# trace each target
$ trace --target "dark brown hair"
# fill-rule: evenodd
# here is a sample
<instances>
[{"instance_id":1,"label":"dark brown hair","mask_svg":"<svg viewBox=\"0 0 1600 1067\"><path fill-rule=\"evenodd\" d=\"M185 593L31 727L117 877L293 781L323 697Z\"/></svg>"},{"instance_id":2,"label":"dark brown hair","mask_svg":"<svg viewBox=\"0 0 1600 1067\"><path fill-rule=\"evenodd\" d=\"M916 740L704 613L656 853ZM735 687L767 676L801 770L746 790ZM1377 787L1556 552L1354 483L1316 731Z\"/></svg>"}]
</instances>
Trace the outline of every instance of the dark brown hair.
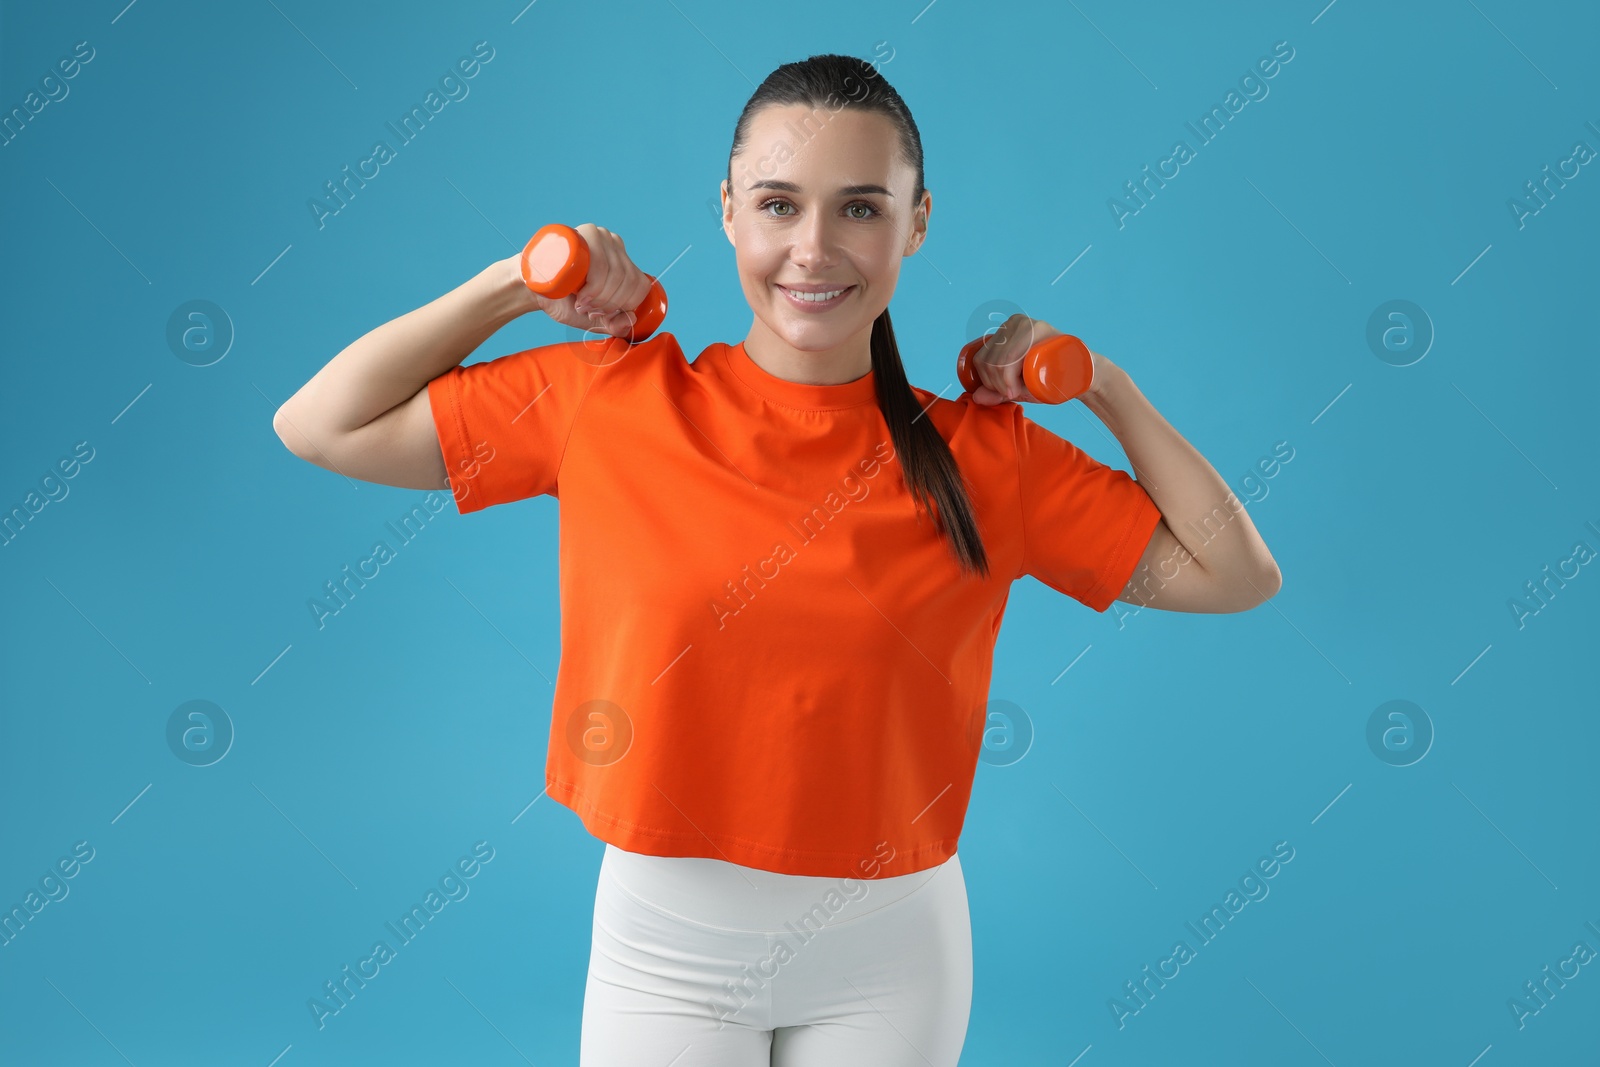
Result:
<instances>
[{"instance_id":1,"label":"dark brown hair","mask_svg":"<svg viewBox=\"0 0 1600 1067\"><path fill-rule=\"evenodd\" d=\"M887 307L873 323L870 344L877 398L909 490L916 504L933 511L936 526L947 539L963 569L988 577L988 560L958 464L931 419L927 419L906 377ZM730 199L738 195L732 179L732 157L744 147L753 115L766 106L798 104L836 111L842 106L886 115L898 132L902 157L916 172L912 206L919 206L925 193L923 155L919 132L902 98L871 62L830 52L779 66L766 77L747 101L737 121L729 160L728 181Z\"/></svg>"}]
</instances>

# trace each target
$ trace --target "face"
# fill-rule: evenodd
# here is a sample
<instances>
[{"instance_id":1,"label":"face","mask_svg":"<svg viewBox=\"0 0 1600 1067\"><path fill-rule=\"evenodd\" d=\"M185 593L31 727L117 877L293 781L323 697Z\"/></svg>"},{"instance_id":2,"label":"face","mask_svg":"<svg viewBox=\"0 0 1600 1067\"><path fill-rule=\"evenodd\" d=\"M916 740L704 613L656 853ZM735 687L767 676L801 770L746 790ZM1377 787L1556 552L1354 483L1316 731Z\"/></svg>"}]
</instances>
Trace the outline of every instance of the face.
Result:
<instances>
[{"instance_id":1,"label":"face","mask_svg":"<svg viewBox=\"0 0 1600 1067\"><path fill-rule=\"evenodd\" d=\"M722 182L723 228L734 248L741 287L760 324L794 349L819 353L852 344L866 345L873 322L891 300L903 258L916 252L925 236L931 196L914 206L910 201L917 174L900 156L899 137L891 120L884 115L846 107L834 112L823 106L771 105L753 114L745 147L732 158L733 188ZM820 304L792 296L790 288L846 291Z\"/></svg>"}]
</instances>

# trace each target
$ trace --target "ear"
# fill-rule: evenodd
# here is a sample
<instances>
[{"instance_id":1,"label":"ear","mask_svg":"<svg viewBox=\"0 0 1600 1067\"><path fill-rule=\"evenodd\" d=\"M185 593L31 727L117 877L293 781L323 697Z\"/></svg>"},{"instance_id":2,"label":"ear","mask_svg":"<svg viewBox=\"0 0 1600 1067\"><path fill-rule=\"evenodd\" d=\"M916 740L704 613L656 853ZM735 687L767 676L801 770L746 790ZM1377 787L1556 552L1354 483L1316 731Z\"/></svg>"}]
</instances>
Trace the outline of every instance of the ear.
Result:
<instances>
[{"instance_id":1,"label":"ear","mask_svg":"<svg viewBox=\"0 0 1600 1067\"><path fill-rule=\"evenodd\" d=\"M723 179L719 184L723 210L722 215L723 228L730 245L735 244L733 235L732 212L733 206L727 179Z\"/></svg>"},{"instance_id":2,"label":"ear","mask_svg":"<svg viewBox=\"0 0 1600 1067\"><path fill-rule=\"evenodd\" d=\"M931 192L924 190L924 197L921 203L913 212L911 231L908 239L904 256L913 255L920 247L926 237L928 218L931 213Z\"/></svg>"}]
</instances>

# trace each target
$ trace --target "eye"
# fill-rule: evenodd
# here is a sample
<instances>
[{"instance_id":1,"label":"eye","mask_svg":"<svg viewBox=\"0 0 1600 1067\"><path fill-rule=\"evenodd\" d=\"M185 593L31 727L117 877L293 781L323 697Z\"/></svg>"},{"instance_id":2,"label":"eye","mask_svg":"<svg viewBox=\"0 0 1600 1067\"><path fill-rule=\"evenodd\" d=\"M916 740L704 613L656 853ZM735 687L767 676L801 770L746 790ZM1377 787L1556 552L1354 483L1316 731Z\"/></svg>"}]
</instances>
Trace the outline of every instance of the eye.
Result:
<instances>
[{"instance_id":1,"label":"eye","mask_svg":"<svg viewBox=\"0 0 1600 1067\"><path fill-rule=\"evenodd\" d=\"M863 221L881 213L872 204L864 200L855 200L846 205L846 211L857 206L865 208L868 214L863 215L850 214L849 218L859 221ZM758 210L765 211L771 206L778 205L793 207L791 203L782 198L770 198L760 204ZM769 217L791 217L789 213L773 215L769 213Z\"/></svg>"}]
</instances>

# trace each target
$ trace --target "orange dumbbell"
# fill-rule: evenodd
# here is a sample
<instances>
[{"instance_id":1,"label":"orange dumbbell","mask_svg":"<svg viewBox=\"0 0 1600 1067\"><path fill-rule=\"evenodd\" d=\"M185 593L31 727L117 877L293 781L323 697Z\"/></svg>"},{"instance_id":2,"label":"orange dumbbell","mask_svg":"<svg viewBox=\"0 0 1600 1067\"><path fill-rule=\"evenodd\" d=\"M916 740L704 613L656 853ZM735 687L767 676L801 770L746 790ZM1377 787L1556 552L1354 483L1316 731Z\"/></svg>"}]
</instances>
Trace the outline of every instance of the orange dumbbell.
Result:
<instances>
[{"instance_id":1,"label":"orange dumbbell","mask_svg":"<svg viewBox=\"0 0 1600 1067\"><path fill-rule=\"evenodd\" d=\"M551 299L562 299L578 291L586 281L590 260L588 244L574 228L552 222L544 226L529 240L520 257L521 276L529 289L541 296ZM628 340L635 342L645 339L659 327L667 312L667 297L658 280L650 275L650 288L644 301L633 312L635 319Z\"/></svg>"},{"instance_id":2,"label":"orange dumbbell","mask_svg":"<svg viewBox=\"0 0 1600 1067\"><path fill-rule=\"evenodd\" d=\"M1054 404L1064 403L1085 392L1091 384L1093 368L1091 354L1081 340L1074 336L1065 334L1050 337L1031 346L1023 357L1023 381L1028 392L1041 403ZM973 392L980 383L972 366L972 359L987 339L986 335L970 342L961 349L957 363L957 374L966 392Z\"/></svg>"}]
</instances>

